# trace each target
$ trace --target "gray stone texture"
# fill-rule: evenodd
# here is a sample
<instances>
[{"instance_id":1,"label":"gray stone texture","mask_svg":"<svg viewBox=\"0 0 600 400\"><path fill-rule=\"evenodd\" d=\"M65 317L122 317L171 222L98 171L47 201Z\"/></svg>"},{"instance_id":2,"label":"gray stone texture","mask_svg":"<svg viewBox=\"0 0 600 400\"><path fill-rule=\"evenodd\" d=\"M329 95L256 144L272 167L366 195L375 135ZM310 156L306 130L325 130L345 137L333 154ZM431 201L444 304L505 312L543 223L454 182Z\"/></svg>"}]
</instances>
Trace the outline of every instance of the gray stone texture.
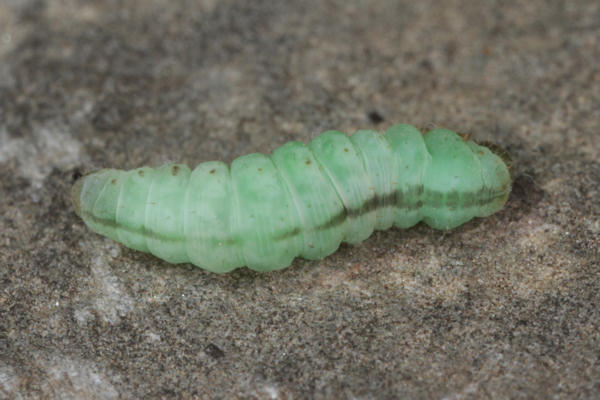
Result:
<instances>
[{"instance_id":1,"label":"gray stone texture","mask_svg":"<svg viewBox=\"0 0 600 400\"><path fill-rule=\"evenodd\" d=\"M598 0L442 1L355 0L351 1L115 0L0 0L0 398L261 398L450 399L491 398L598 398L600 387L600 6ZM283 271L263 274L244 269L225 275L211 274L187 264L174 266L90 232L72 210L68 192L76 176L100 167L131 168L174 161L195 165L201 161L231 159L250 152L269 152L289 140L307 141L324 130L383 129L399 121L422 127L444 126L505 147L517 162L514 190L505 209L490 218L477 220L445 233L422 226L378 232L358 246L343 245L335 254L318 262L299 260Z\"/></svg>"}]
</instances>

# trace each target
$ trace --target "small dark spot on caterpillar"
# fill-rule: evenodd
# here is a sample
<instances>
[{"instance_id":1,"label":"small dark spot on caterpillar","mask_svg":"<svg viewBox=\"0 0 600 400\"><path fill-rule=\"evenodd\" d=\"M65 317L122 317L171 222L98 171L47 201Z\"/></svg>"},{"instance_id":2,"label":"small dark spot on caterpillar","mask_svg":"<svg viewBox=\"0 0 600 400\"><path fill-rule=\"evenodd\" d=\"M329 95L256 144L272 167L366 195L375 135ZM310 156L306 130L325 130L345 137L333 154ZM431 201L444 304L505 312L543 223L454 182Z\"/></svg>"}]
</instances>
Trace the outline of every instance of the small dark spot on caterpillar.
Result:
<instances>
[{"instance_id":1,"label":"small dark spot on caterpillar","mask_svg":"<svg viewBox=\"0 0 600 400\"><path fill-rule=\"evenodd\" d=\"M308 158L305 163L306 165L310 165L311 163L311 162Z\"/></svg>"},{"instance_id":2,"label":"small dark spot on caterpillar","mask_svg":"<svg viewBox=\"0 0 600 400\"><path fill-rule=\"evenodd\" d=\"M179 166L176 165L172 167L172 175L175 176L177 175L179 170Z\"/></svg>"},{"instance_id":3,"label":"small dark spot on caterpillar","mask_svg":"<svg viewBox=\"0 0 600 400\"><path fill-rule=\"evenodd\" d=\"M209 172L210 174L214 174L216 172L215 169L211 169Z\"/></svg>"},{"instance_id":4,"label":"small dark spot on caterpillar","mask_svg":"<svg viewBox=\"0 0 600 400\"><path fill-rule=\"evenodd\" d=\"M309 245L310 248L314 248L314 246L312 243L310 244Z\"/></svg>"},{"instance_id":5,"label":"small dark spot on caterpillar","mask_svg":"<svg viewBox=\"0 0 600 400\"><path fill-rule=\"evenodd\" d=\"M137 171L138 175L141 177L145 176L144 175L144 171L140 169L140 170Z\"/></svg>"},{"instance_id":6,"label":"small dark spot on caterpillar","mask_svg":"<svg viewBox=\"0 0 600 400\"><path fill-rule=\"evenodd\" d=\"M261 172L262 172L262 168L258 168L258 171Z\"/></svg>"},{"instance_id":7,"label":"small dark spot on caterpillar","mask_svg":"<svg viewBox=\"0 0 600 400\"><path fill-rule=\"evenodd\" d=\"M371 123L375 124L379 124L384 121L384 119L380 113L374 110L375 111L370 111L367 115L367 116Z\"/></svg>"},{"instance_id":8,"label":"small dark spot on caterpillar","mask_svg":"<svg viewBox=\"0 0 600 400\"><path fill-rule=\"evenodd\" d=\"M111 182L112 185L116 185L117 180L116 179L112 179Z\"/></svg>"},{"instance_id":9,"label":"small dark spot on caterpillar","mask_svg":"<svg viewBox=\"0 0 600 400\"><path fill-rule=\"evenodd\" d=\"M344 152L348 152L349 151L348 148L344 148Z\"/></svg>"},{"instance_id":10,"label":"small dark spot on caterpillar","mask_svg":"<svg viewBox=\"0 0 600 400\"><path fill-rule=\"evenodd\" d=\"M459 136L465 141L469 141L471 137L471 134L469 133L458 133Z\"/></svg>"}]
</instances>

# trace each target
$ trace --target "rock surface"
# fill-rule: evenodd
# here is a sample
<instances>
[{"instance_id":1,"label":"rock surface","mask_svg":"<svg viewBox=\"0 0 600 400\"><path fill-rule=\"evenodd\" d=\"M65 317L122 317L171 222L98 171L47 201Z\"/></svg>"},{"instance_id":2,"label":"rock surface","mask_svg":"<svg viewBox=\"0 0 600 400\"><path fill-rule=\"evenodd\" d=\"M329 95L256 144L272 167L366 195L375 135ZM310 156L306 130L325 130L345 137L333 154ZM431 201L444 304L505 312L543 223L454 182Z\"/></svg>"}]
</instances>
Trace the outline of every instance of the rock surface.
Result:
<instances>
[{"instance_id":1,"label":"rock surface","mask_svg":"<svg viewBox=\"0 0 600 400\"><path fill-rule=\"evenodd\" d=\"M598 0L554 1L411 1L383 0L274 2L225 0L171 1L0 0L0 398L273 398L594 398L600 391L600 6ZM194 165L202 161L233 158L254 151L267 153L290 139L306 141L325 130L383 129L399 121L425 128L442 125L504 146L517 162L517 175L510 201L501 213L444 233L420 225L412 229L378 232L358 246L343 245L337 253L319 262L299 260L282 272L260 274L244 269L217 276L188 265L173 266L91 233L74 213L69 200L70 185L79 174L101 167L130 168L176 161Z\"/></svg>"}]
</instances>

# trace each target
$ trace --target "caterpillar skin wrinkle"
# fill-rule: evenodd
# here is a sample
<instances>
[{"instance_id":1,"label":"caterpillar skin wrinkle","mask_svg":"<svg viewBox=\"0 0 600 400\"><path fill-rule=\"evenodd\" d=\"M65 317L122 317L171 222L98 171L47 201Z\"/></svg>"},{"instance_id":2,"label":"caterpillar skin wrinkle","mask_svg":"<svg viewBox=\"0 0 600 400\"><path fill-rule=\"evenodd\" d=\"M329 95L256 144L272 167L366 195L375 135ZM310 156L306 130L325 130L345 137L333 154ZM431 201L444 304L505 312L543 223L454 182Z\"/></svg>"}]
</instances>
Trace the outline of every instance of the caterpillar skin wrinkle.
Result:
<instances>
[{"instance_id":1,"label":"caterpillar skin wrinkle","mask_svg":"<svg viewBox=\"0 0 600 400\"><path fill-rule=\"evenodd\" d=\"M186 165L172 164L155 169L144 167L128 171L103 169L82 177L72 187L72 198L75 210L90 229L134 249L150 253L171 263L190 263L213 272L222 273L244 266L261 272L286 268L297 255L307 259L320 259L334 252L343 241L354 245L369 237L375 229L384 230L391 227L408 228L421 221L436 229L452 229L475 217L486 217L500 210L507 200L511 189L510 161L504 152L496 146L485 147L446 129L435 129L423 135L412 125L395 125L383 133L370 130L360 130L349 137L338 131L327 131L308 143L288 142L268 156L255 153L236 158L230 166L220 161L202 162L192 172Z\"/></svg>"}]
</instances>

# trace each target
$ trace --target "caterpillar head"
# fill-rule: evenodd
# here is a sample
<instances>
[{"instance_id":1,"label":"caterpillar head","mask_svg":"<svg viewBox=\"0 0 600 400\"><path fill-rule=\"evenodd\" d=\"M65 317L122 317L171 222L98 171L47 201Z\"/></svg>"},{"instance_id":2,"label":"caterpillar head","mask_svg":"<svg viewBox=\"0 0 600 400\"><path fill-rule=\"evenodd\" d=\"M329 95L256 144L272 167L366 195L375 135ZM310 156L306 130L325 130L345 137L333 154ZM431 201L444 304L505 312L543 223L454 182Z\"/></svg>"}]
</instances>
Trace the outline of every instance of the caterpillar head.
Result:
<instances>
[{"instance_id":1,"label":"caterpillar head","mask_svg":"<svg viewBox=\"0 0 600 400\"><path fill-rule=\"evenodd\" d=\"M76 180L71 189L71 198L75 213L80 217L82 217L82 213L89 212L88 208L93 207L93 201L95 201L99 192L103 187L106 176L107 169L101 169L82 176Z\"/></svg>"},{"instance_id":2,"label":"caterpillar head","mask_svg":"<svg viewBox=\"0 0 600 400\"><path fill-rule=\"evenodd\" d=\"M494 143L487 141L480 141L482 142L475 141L478 145L486 147L494 154L502 159L506 165L512 182L514 181L515 175L514 166L514 162L506 150L502 147Z\"/></svg>"}]
</instances>

